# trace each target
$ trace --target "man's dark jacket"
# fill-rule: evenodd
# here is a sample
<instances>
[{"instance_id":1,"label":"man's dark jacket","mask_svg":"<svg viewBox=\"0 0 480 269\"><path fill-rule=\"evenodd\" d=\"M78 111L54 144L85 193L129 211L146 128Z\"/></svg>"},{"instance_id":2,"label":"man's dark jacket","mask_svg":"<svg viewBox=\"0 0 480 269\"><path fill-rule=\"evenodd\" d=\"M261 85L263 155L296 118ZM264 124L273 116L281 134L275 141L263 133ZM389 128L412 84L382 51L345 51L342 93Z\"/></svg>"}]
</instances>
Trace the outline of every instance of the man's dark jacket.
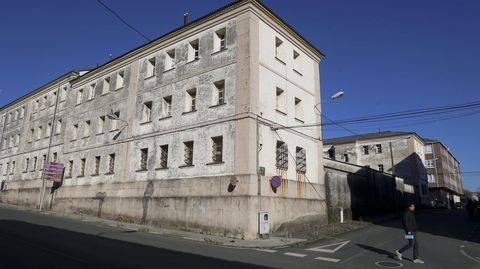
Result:
<instances>
[{"instance_id":1,"label":"man's dark jacket","mask_svg":"<svg viewBox=\"0 0 480 269\"><path fill-rule=\"evenodd\" d=\"M416 220L414 215L411 211L407 209L404 213L403 215L402 224L404 228L406 233L411 232L415 232L417 231L417 227Z\"/></svg>"}]
</instances>

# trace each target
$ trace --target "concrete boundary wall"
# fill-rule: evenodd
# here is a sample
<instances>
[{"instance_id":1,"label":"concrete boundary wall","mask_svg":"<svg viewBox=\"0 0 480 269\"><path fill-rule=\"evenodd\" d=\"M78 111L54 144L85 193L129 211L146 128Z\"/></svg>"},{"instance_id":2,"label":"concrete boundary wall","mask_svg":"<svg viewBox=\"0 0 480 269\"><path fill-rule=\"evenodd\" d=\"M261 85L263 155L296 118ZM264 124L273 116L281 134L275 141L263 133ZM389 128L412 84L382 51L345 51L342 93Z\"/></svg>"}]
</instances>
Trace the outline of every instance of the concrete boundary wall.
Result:
<instances>
[{"instance_id":1,"label":"concrete boundary wall","mask_svg":"<svg viewBox=\"0 0 480 269\"><path fill-rule=\"evenodd\" d=\"M337 161L325 158L325 183L329 221L337 223L340 219L340 208L344 208L344 219L365 220L375 215L396 212L401 209L405 202L414 199L414 194L404 193L404 184L403 179L383 172L365 167Z\"/></svg>"}]
</instances>

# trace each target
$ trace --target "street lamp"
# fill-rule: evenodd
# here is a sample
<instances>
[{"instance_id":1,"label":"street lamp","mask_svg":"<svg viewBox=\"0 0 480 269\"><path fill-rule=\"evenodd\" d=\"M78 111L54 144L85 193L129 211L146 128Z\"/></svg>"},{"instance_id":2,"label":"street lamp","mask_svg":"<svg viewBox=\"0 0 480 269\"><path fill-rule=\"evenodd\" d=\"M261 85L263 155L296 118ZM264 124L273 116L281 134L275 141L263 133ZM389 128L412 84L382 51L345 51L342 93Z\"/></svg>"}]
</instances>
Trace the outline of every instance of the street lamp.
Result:
<instances>
[{"instance_id":1,"label":"street lamp","mask_svg":"<svg viewBox=\"0 0 480 269\"><path fill-rule=\"evenodd\" d=\"M319 108L320 104L321 104L327 101L331 100L338 99L344 96L344 92L343 91L339 91L334 94L328 99L321 100L321 101L314 106L315 110L319 111L318 112L318 115L321 115L321 112Z\"/></svg>"},{"instance_id":2,"label":"street lamp","mask_svg":"<svg viewBox=\"0 0 480 269\"><path fill-rule=\"evenodd\" d=\"M126 124L111 138L115 141L116 140L117 140L120 135L124 129L128 126L129 126L128 122L119 118L112 110L108 115L107 113L107 118L111 120L117 120L122 122Z\"/></svg>"}]
</instances>

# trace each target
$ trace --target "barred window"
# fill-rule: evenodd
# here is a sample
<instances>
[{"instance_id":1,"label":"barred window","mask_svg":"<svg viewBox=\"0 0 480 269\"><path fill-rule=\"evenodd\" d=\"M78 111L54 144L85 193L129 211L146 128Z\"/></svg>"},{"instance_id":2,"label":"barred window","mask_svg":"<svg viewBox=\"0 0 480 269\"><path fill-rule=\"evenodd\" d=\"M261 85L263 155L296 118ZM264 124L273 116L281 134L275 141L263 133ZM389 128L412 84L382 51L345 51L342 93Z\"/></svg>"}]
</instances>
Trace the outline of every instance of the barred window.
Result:
<instances>
[{"instance_id":1,"label":"barred window","mask_svg":"<svg viewBox=\"0 0 480 269\"><path fill-rule=\"evenodd\" d=\"M184 163L189 166L193 165L193 158L194 142L192 141L187 141L189 142L184 142Z\"/></svg>"},{"instance_id":2,"label":"barred window","mask_svg":"<svg viewBox=\"0 0 480 269\"><path fill-rule=\"evenodd\" d=\"M84 158L82 158L80 162L80 172L78 176L79 177L84 177L85 175L85 169L86 159Z\"/></svg>"},{"instance_id":3,"label":"barred window","mask_svg":"<svg viewBox=\"0 0 480 269\"><path fill-rule=\"evenodd\" d=\"M115 154L113 153L114 154L109 154L109 164L107 173L109 174L113 174L114 173L115 161ZM145 168L146 170L146 166L145 164ZM148 153L147 154L148 156Z\"/></svg>"},{"instance_id":4,"label":"barred window","mask_svg":"<svg viewBox=\"0 0 480 269\"><path fill-rule=\"evenodd\" d=\"M219 163L223 161L222 159L223 143L223 137L221 136L217 136L219 137L212 137L212 159L214 163Z\"/></svg>"},{"instance_id":5,"label":"barred window","mask_svg":"<svg viewBox=\"0 0 480 269\"><path fill-rule=\"evenodd\" d=\"M297 173L306 173L306 149L300 148L302 147L296 147L296 169Z\"/></svg>"},{"instance_id":6,"label":"barred window","mask_svg":"<svg viewBox=\"0 0 480 269\"><path fill-rule=\"evenodd\" d=\"M73 160L70 160L68 163L67 176L65 177L70 178L71 178L73 173Z\"/></svg>"},{"instance_id":7,"label":"barred window","mask_svg":"<svg viewBox=\"0 0 480 269\"><path fill-rule=\"evenodd\" d=\"M142 149L141 150L141 155L140 170L147 170L148 153L148 148L144 148Z\"/></svg>"},{"instance_id":8,"label":"barred window","mask_svg":"<svg viewBox=\"0 0 480 269\"><path fill-rule=\"evenodd\" d=\"M287 170L288 168L288 148L287 144L281 141L277 141L276 150L276 167L279 169Z\"/></svg>"},{"instance_id":9,"label":"barred window","mask_svg":"<svg viewBox=\"0 0 480 269\"><path fill-rule=\"evenodd\" d=\"M168 145L164 145L160 146L160 168L167 168L168 162Z\"/></svg>"},{"instance_id":10,"label":"barred window","mask_svg":"<svg viewBox=\"0 0 480 269\"><path fill-rule=\"evenodd\" d=\"M92 175L99 175L100 165L101 160L101 156L96 156L95 159L95 163L94 174Z\"/></svg>"}]
</instances>

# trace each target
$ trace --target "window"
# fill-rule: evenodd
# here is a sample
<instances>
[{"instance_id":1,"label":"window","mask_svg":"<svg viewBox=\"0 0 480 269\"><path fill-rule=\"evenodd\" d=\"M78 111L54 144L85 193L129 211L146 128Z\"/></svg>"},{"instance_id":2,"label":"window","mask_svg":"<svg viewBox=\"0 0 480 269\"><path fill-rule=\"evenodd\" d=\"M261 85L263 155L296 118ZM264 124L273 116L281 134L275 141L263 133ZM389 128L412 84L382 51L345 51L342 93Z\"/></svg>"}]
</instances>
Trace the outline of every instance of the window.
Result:
<instances>
[{"instance_id":1,"label":"window","mask_svg":"<svg viewBox=\"0 0 480 269\"><path fill-rule=\"evenodd\" d=\"M335 154L335 149L333 146L328 150L327 154L328 152L328 158L333 159L331 160L335 160L336 159Z\"/></svg>"},{"instance_id":2,"label":"window","mask_svg":"<svg viewBox=\"0 0 480 269\"><path fill-rule=\"evenodd\" d=\"M112 119L111 122L111 131L117 130L118 129L117 124L118 124L118 120ZM120 118L120 111L116 111L115 113L114 111L114 115L118 118Z\"/></svg>"},{"instance_id":3,"label":"window","mask_svg":"<svg viewBox=\"0 0 480 269\"><path fill-rule=\"evenodd\" d=\"M141 151L140 169L138 170L143 171L147 170L148 154L148 148L144 148L139 151Z\"/></svg>"},{"instance_id":4,"label":"window","mask_svg":"<svg viewBox=\"0 0 480 269\"><path fill-rule=\"evenodd\" d=\"M156 74L156 59L154 56L146 61L146 77L144 78L149 78L155 76Z\"/></svg>"},{"instance_id":5,"label":"window","mask_svg":"<svg viewBox=\"0 0 480 269\"><path fill-rule=\"evenodd\" d=\"M37 168L37 157L34 157L33 159L33 163L32 170L30 171L35 171Z\"/></svg>"},{"instance_id":6,"label":"window","mask_svg":"<svg viewBox=\"0 0 480 269\"><path fill-rule=\"evenodd\" d=\"M93 176L99 175L100 167L101 160L101 156L95 156L95 163L94 172Z\"/></svg>"},{"instance_id":7,"label":"window","mask_svg":"<svg viewBox=\"0 0 480 269\"><path fill-rule=\"evenodd\" d=\"M55 130L55 134L57 135L61 134L62 126L62 119L58 119L56 123Z\"/></svg>"},{"instance_id":8,"label":"window","mask_svg":"<svg viewBox=\"0 0 480 269\"><path fill-rule=\"evenodd\" d=\"M41 139L42 131L42 126L38 126L37 129L36 140L40 140Z\"/></svg>"},{"instance_id":9,"label":"window","mask_svg":"<svg viewBox=\"0 0 480 269\"><path fill-rule=\"evenodd\" d=\"M108 174L112 174L114 173L115 161L115 154L109 154L108 167L107 175ZM148 152L147 153L148 155Z\"/></svg>"},{"instance_id":10,"label":"window","mask_svg":"<svg viewBox=\"0 0 480 269\"><path fill-rule=\"evenodd\" d=\"M67 167L67 171L66 178L71 178L73 173L73 160L70 160L68 163Z\"/></svg>"},{"instance_id":11,"label":"window","mask_svg":"<svg viewBox=\"0 0 480 269\"><path fill-rule=\"evenodd\" d=\"M107 77L105 79L104 77L102 91L102 95L107 94L110 92L110 79L111 78Z\"/></svg>"},{"instance_id":12,"label":"window","mask_svg":"<svg viewBox=\"0 0 480 269\"><path fill-rule=\"evenodd\" d=\"M188 48L188 57L187 61L190 62L198 59L199 57L199 40L197 39L195 40L190 42Z\"/></svg>"},{"instance_id":13,"label":"window","mask_svg":"<svg viewBox=\"0 0 480 269\"><path fill-rule=\"evenodd\" d=\"M35 111L39 110L39 100L37 100L39 99L35 100L34 105L34 109ZM9 120L7 116L7 123L9 123Z\"/></svg>"},{"instance_id":14,"label":"window","mask_svg":"<svg viewBox=\"0 0 480 269\"><path fill-rule=\"evenodd\" d=\"M7 124L10 123L12 115L13 114L9 113L7 115L6 122Z\"/></svg>"},{"instance_id":15,"label":"window","mask_svg":"<svg viewBox=\"0 0 480 269\"><path fill-rule=\"evenodd\" d=\"M283 51L283 47L284 49L283 42L280 38L276 37L275 38L275 58L282 61L282 63L284 58Z\"/></svg>"},{"instance_id":16,"label":"window","mask_svg":"<svg viewBox=\"0 0 480 269\"><path fill-rule=\"evenodd\" d=\"M163 98L162 111L162 116L163 118L167 117L171 117L172 100L172 96L167 96Z\"/></svg>"},{"instance_id":17,"label":"window","mask_svg":"<svg viewBox=\"0 0 480 269\"><path fill-rule=\"evenodd\" d=\"M384 165L382 164L378 164L378 169L379 171L384 172Z\"/></svg>"},{"instance_id":18,"label":"window","mask_svg":"<svg viewBox=\"0 0 480 269\"><path fill-rule=\"evenodd\" d=\"M116 84L116 90L118 90L124 87L124 81L125 75L125 71L121 70L123 71L119 71L117 75Z\"/></svg>"},{"instance_id":19,"label":"window","mask_svg":"<svg viewBox=\"0 0 480 269\"><path fill-rule=\"evenodd\" d=\"M9 164L7 161L6 165L4 175L3 173L4 176L8 174Z\"/></svg>"},{"instance_id":20,"label":"window","mask_svg":"<svg viewBox=\"0 0 480 269\"><path fill-rule=\"evenodd\" d=\"M381 144L377 144L376 143L375 148L376 153L382 153L382 145Z\"/></svg>"},{"instance_id":21,"label":"window","mask_svg":"<svg viewBox=\"0 0 480 269\"><path fill-rule=\"evenodd\" d=\"M25 107L22 107L20 110L20 117L21 119L24 118L25 112Z\"/></svg>"},{"instance_id":22,"label":"window","mask_svg":"<svg viewBox=\"0 0 480 269\"><path fill-rule=\"evenodd\" d=\"M165 57L165 71L167 71L174 68L175 66L175 49L173 49L171 50L166 52Z\"/></svg>"},{"instance_id":23,"label":"window","mask_svg":"<svg viewBox=\"0 0 480 269\"><path fill-rule=\"evenodd\" d=\"M104 131L105 120L105 116L100 116L98 120L97 133L98 134L102 134Z\"/></svg>"},{"instance_id":24,"label":"window","mask_svg":"<svg viewBox=\"0 0 480 269\"><path fill-rule=\"evenodd\" d=\"M425 153L427 154L431 153L429 154L433 153L433 149L432 145L426 145L425 148Z\"/></svg>"},{"instance_id":25,"label":"window","mask_svg":"<svg viewBox=\"0 0 480 269\"><path fill-rule=\"evenodd\" d=\"M285 95L284 90L281 89L277 87L276 90L276 109L279 111L284 112L285 108Z\"/></svg>"},{"instance_id":26,"label":"window","mask_svg":"<svg viewBox=\"0 0 480 269\"><path fill-rule=\"evenodd\" d=\"M222 28L222 29L216 31L214 35L214 52L216 52L227 49L226 48L226 28Z\"/></svg>"},{"instance_id":27,"label":"window","mask_svg":"<svg viewBox=\"0 0 480 269\"><path fill-rule=\"evenodd\" d=\"M369 155L369 146L362 146L362 154L365 155Z\"/></svg>"},{"instance_id":28,"label":"window","mask_svg":"<svg viewBox=\"0 0 480 269\"><path fill-rule=\"evenodd\" d=\"M425 160L425 167L428 168L434 168L435 166L435 160L433 159L429 159Z\"/></svg>"},{"instance_id":29,"label":"window","mask_svg":"<svg viewBox=\"0 0 480 269\"><path fill-rule=\"evenodd\" d=\"M34 129L32 129L34 128L30 129L30 133L28 142L32 142L34 138Z\"/></svg>"},{"instance_id":30,"label":"window","mask_svg":"<svg viewBox=\"0 0 480 269\"><path fill-rule=\"evenodd\" d=\"M195 88L193 89L187 90L185 108L185 112L197 111L196 110L196 90Z\"/></svg>"},{"instance_id":31,"label":"window","mask_svg":"<svg viewBox=\"0 0 480 269\"><path fill-rule=\"evenodd\" d=\"M51 134L52 129L52 125L49 121L49 123L47 123L47 127L45 137L49 137Z\"/></svg>"},{"instance_id":32,"label":"window","mask_svg":"<svg viewBox=\"0 0 480 269\"><path fill-rule=\"evenodd\" d=\"M301 59L300 55L297 51L293 50L293 70L300 74L299 69L300 71L301 63Z\"/></svg>"},{"instance_id":33,"label":"window","mask_svg":"<svg viewBox=\"0 0 480 269\"><path fill-rule=\"evenodd\" d=\"M295 97L295 118L301 120L303 119L303 107L301 99Z\"/></svg>"},{"instance_id":34,"label":"window","mask_svg":"<svg viewBox=\"0 0 480 269\"><path fill-rule=\"evenodd\" d=\"M151 122L152 104L152 102L150 101L146 102L143 104L142 123Z\"/></svg>"},{"instance_id":35,"label":"window","mask_svg":"<svg viewBox=\"0 0 480 269\"><path fill-rule=\"evenodd\" d=\"M94 99L95 95L95 89L96 85L97 84L93 83L89 86L89 89L88 100L90 100Z\"/></svg>"},{"instance_id":36,"label":"window","mask_svg":"<svg viewBox=\"0 0 480 269\"><path fill-rule=\"evenodd\" d=\"M15 171L15 166L16 162L14 161L12 161L12 163L10 175L13 175Z\"/></svg>"},{"instance_id":37,"label":"window","mask_svg":"<svg viewBox=\"0 0 480 269\"><path fill-rule=\"evenodd\" d=\"M72 133L72 140L77 140L78 136L78 124L74 124L73 126Z\"/></svg>"},{"instance_id":38,"label":"window","mask_svg":"<svg viewBox=\"0 0 480 269\"><path fill-rule=\"evenodd\" d=\"M16 134L15 139L14 145L17 146L19 145L20 135L21 134Z\"/></svg>"},{"instance_id":39,"label":"window","mask_svg":"<svg viewBox=\"0 0 480 269\"><path fill-rule=\"evenodd\" d=\"M86 159L84 158L83 157L80 161L80 172L78 176L79 177L84 177L85 175L85 169Z\"/></svg>"},{"instance_id":40,"label":"window","mask_svg":"<svg viewBox=\"0 0 480 269\"><path fill-rule=\"evenodd\" d=\"M16 121L18 118L18 110L15 110L14 112L13 121Z\"/></svg>"},{"instance_id":41,"label":"window","mask_svg":"<svg viewBox=\"0 0 480 269\"><path fill-rule=\"evenodd\" d=\"M212 97L212 104L215 105L221 105L225 103L225 81L223 80L215 82L214 83L214 87Z\"/></svg>"},{"instance_id":42,"label":"window","mask_svg":"<svg viewBox=\"0 0 480 269\"><path fill-rule=\"evenodd\" d=\"M7 146L7 138L4 138L2 145L2 149L5 149Z\"/></svg>"},{"instance_id":43,"label":"window","mask_svg":"<svg viewBox=\"0 0 480 269\"><path fill-rule=\"evenodd\" d=\"M297 173L301 173L305 174L306 172L306 149L300 147L296 147L296 169Z\"/></svg>"},{"instance_id":44,"label":"window","mask_svg":"<svg viewBox=\"0 0 480 269\"><path fill-rule=\"evenodd\" d=\"M222 136L218 136L216 137L212 137L212 159L213 163L220 163L224 160L222 160L223 144L223 138Z\"/></svg>"},{"instance_id":45,"label":"window","mask_svg":"<svg viewBox=\"0 0 480 269\"><path fill-rule=\"evenodd\" d=\"M28 158L26 158L23 172L26 173L28 171L29 163L30 159Z\"/></svg>"},{"instance_id":46,"label":"window","mask_svg":"<svg viewBox=\"0 0 480 269\"><path fill-rule=\"evenodd\" d=\"M349 158L348 154L344 154L344 161L348 163L349 162Z\"/></svg>"},{"instance_id":47,"label":"window","mask_svg":"<svg viewBox=\"0 0 480 269\"><path fill-rule=\"evenodd\" d=\"M45 96L47 95L43 96L42 105L42 107L40 108L45 109L47 105L47 96Z\"/></svg>"},{"instance_id":48,"label":"window","mask_svg":"<svg viewBox=\"0 0 480 269\"><path fill-rule=\"evenodd\" d=\"M9 144L9 148L10 148L14 145L14 141L13 136L14 135L10 136Z\"/></svg>"},{"instance_id":49,"label":"window","mask_svg":"<svg viewBox=\"0 0 480 269\"><path fill-rule=\"evenodd\" d=\"M54 152L53 155L52 160L53 162L57 162L57 158L58 156L57 152Z\"/></svg>"},{"instance_id":50,"label":"window","mask_svg":"<svg viewBox=\"0 0 480 269\"><path fill-rule=\"evenodd\" d=\"M184 164L187 166L192 166L193 164L193 158L194 142L192 141L187 141L189 142L184 142Z\"/></svg>"},{"instance_id":51,"label":"window","mask_svg":"<svg viewBox=\"0 0 480 269\"><path fill-rule=\"evenodd\" d=\"M282 141L277 141L276 148L276 165L277 169L286 170L288 169L288 145Z\"/></svg>"},{"instance_id":52,"label":"window","mask_svg":"<svg viewBox=\"0 0 480 269\"><path fill-rule=\"evenodd\" d=\"M50 105L50 106L54 106L57 100L57 91L54 91L52 94Z\"/></svg>"},{"instance_id":53,"label":"window","mask_svg":"<svg viewBox=\"0 0 480 269\"><path fill-rule=\"evenodd\" d=\"M65 86L61 88L59 98L60 100L58 101L62 102L65 101L66 97L67 90L67 86Z\"/></svg>"},{"instance_id":54,"label":"window","mask_svg":"<svg viewBox=\"0 0 480 269\"><path fill-rule=\"evenodd\" d=\"M436 176L433 174L427 174L428 181L429 183L433 183L436 182Z\"/></svg>"},{"instance_id":55,"label":"window","mask_svg":"<svg viewBox=\"0 0 480 269\"><path fill-rule=\"evenodd\" d=\"M164 145L160 146L160 168L167 168L168 166L168 145Z\"/></svg>"},{"instance_id":56,"label":"window","mask_svg":"<svg viewBox=\"0 0 480 269\"><path fill-rule=\"evenodd\" d=\"M92 121L88 120L85 123L84 132L83 137L86 138L90 136L91 122Z\"/></svg>"},{"instance_id":57,"label":"window","mask_svg":"<svg viewBox=\"0 0 480 269\"><path fill-rule=\"evenodd\" d=\"M83 89L79 89L77 93L77 97L76 104L78 105L82 103L83 97Z\"/></svg>"},{"instance_id":58,"label":"window","mask_svg":"<svg viewBox=\"0 0 480 269\"><path fill-rule=\"evenodd\" d=\"M43 170L44 166L45 167L47 159L47 155L42 155L42 167L41 165L40 170Z\"/></svg>"}]
</instances>

